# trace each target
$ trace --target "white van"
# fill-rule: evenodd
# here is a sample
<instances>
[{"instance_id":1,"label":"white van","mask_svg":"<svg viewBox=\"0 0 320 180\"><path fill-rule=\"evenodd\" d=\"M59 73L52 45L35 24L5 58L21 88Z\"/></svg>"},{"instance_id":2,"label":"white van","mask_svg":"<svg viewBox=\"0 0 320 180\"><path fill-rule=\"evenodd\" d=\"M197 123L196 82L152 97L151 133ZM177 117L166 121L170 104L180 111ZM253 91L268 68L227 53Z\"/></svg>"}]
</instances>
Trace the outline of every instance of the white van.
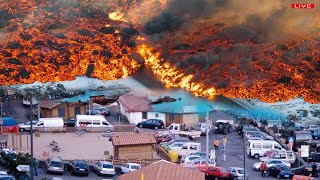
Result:
<instances>
[{"instance_id":1,"label":"white van","mask_svg":"<svg viewBox=\"0 0 320 180\"><path fill-rule=\"evenodd\" d=\"M75 127L85 128L88 127L88 128L95 127L113 127L103 116L97 115L76 115L76 122Z\"/></svg>"},{"instance_id":2,"label":"white van","mask_svg":"<svg viewBox=\"0 0 320 180\"><path fill-rule=\"evenodd\" d=\"M278 142L271 140L248 140L247 142L246 149L248 156L249 156L253 157L257 159L261 156L263 156L265 152L269 150L276 149L285 151L285 149L281 147L281 146Z\"/></svg>"},{"instance_id":3,"label":"white van","mask_svg":"<svg viewBox=\"0 0 320 180\"><path fill-rule=\"evenodd\" d=\"M184 156L189 155L193 153L196 153L201 151L201 143L190 142L186 142L188 143L183 144L182 148L179 150L177 150L179 156Z\"/></svg>"},{"instance_id":4,"label":"white van","mask_svg":"<svg viewBox=\"0 0 320 180\"><path fill-rule=\"evenodd\" d=\"M63 118L59 117L55 118L40 118L38 122L36 123L34 127L36 128L37 127L54 128L60 128L64 127L64 122Z\"/></svg>"}]
</instances>

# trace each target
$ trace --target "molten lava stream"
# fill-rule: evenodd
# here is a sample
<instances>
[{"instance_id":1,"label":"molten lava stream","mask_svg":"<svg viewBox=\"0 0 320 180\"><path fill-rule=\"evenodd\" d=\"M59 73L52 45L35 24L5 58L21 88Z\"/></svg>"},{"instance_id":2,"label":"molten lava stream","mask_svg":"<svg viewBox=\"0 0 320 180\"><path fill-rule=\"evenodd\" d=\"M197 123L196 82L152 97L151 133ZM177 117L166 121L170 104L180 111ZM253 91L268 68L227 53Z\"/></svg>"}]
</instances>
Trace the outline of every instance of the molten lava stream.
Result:
<instances>
[{"instance_id":1,"label":"molten lava stream","mask_svg":"<svg viewBox=\"0 0 320 180\"><path fill-rule=\"evenodd\" d=\"M177 87L185 89L190 92L196 96L212 96L216 95L216 91L214 87L209 88L205 88L204 84L192 82L193 76L194 75L187 75L181 72L171 65L169 63L161 64L161 60L159 58L159 53L152 53L153 49L144 44L139 46L138 45L138 50L139 54L143 57L147 66L151 67L154 73L160 80L163 83L168 87Z\"/></svg>"}]
</instances>

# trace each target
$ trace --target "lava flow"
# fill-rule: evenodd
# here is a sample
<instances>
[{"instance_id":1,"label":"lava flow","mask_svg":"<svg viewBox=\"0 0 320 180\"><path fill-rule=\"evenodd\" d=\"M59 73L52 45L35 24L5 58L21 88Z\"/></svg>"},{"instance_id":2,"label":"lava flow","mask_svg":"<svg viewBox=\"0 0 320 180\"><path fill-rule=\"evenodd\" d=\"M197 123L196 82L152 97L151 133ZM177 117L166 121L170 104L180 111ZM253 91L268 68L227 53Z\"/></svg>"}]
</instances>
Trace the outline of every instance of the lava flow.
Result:
<instances>
[{"instance_id":1,"label":"lava flow","mask_svg":"<svg viewBox=\"0 0 320 180\"><path fill-rule=\"evenodd\" d=\"M307 102L320 103L320 22L319 9L298 10L292 9L288 1L268 0L248 0L244 3L238 0L121 0L108 1L102 0L86 0L82 1L74 0L62 1L50 0L46 1L32 0L3 0L0 7L0 84L6 85L25 83L71 80L78 76L95 77L104 80L116 79L128 76L136 71L142 62L150 67L158 78L168 87L174 87L183 88L197 96L213 96L217 94L232 98L244 98L248 99L257 98L266 102L286 101L298 97L303 97Z\"/></svg>"},{"instance_id":2,"label":"lava flow","mask_svg":"<svg viewBox=\"0 0 320 180\"><path fill-rule=\"evenodd\" d=\"M0 13L1 17L0 26L0 84L7 85L22 83L32 83L36 81L41 82L71 80L83 75L99 78L104 80L117 79L132 74L140 65L131 57L136 48L135 47L134 36L139 33L129 24L122 22L113 20L108 17L109 13L100 8L98 2L70 0L71 1L60 1L50 0L46 1L30 0L26 1L18 0L4 0L0 5ZM121 20L121 14L110 14L110 16Z\"/></svg>"}]
</instances>

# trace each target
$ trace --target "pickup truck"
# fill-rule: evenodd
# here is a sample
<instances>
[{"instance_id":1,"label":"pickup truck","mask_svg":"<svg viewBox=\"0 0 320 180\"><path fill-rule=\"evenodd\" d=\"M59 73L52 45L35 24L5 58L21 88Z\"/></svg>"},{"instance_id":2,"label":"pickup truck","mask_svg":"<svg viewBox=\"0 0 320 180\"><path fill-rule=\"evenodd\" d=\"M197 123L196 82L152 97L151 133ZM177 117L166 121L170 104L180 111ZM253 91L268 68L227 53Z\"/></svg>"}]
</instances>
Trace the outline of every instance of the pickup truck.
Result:
<instances>
[{"instance_id":1,"label":"pickup truck","mask_svg":"<svg viewBox=\"0 0 320 180\"><path fill-rule=\"evenodd\" d=\"M171 133L180 135L181 136L185 136L191 139L193 139L197 137L200 137L202 133L201 131L192 130L188 131L190 130L185 130L182 126L181 124L172 123L172 124L167 127L167 128Z\"/></svg>"},{"instance_id":2,"label":"pickup truck","mask_svg":"<svg viewBox=\"0 0 320 180\"><path fill-rule=\"evenodd\" d=\"M209 129L208 130L210 134L212 129L212 128L210 124L209 123L209 127L208 126L207 123L199 122L196 123L196 124L191 127L191 130L201 131L202 135L206 135L206 132L207 128L205 127L208 127Z\"/></svg>"}]
</instances>

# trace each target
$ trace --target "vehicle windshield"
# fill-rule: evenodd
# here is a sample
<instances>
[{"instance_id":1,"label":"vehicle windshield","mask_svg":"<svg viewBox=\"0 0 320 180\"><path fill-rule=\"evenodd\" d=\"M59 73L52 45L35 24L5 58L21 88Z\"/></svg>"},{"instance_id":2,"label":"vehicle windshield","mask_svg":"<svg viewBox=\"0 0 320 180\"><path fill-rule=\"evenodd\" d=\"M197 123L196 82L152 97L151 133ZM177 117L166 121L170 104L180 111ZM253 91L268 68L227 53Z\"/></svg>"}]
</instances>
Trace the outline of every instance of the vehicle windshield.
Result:
<instances>
[{"instance_id":1,"label":"vehicle windshield","mask_svg":"<svg viewBox=\"0 0 320 180\"><path fill-rule=\"evenodd\" d=\"M244 170L243 169L239 169L237 170L239 174L244 174Z\"/></svg>"},{"instance_id":2,"label":"vehicle windshield","mask_svg":"<svg viewBox=\"0 0 320 180\"><path fill-rule=\"evenodd\" d=\"M0 180L15 180L15 178L11 177L0 177Z\"/></svg>"},{"instance_id":3,"label":"vehicle windshield","mask_svg":"<svg viewBox=\"0 0 320 180\"><path fill-rule=\"evenodd\" d=\"M304 134L297 134L296 136L296 140L301 140L308 139L312 139L312 135L308 133Z\"/></svg>"},{"instance_id":4,"label":"vehicle windshield","mask_svg":"<svg viewBox=\"0 0 320 180\"><path fill-rule=\"evenodd\" d=\"M52 167L61 167L62 166L62 162L52 161L51 164Z\"/></svg>"},{"instance_id":5,"label":"vehicle windshield","mask_svg":"<svg viewBox=\"0 0 320 180\"><path fill-rule=\"evenodd\" d=\"M85 168L83 169L88 168L87 164L82 163L78 163L77 162L76 167L81 168Z\"/></svg>"},{"instance_id":6,"label":"vehicle windshield","mask_svg":"<svg viewBox=\"0 0 320 180\"><path fill-rule=\"evenodd\" d=\"M103 168L113 169L113 165L109 164L103 164Z\"/></svg>"},{"instance_id":7,"label":"vehicle windshield","mask_svg":"<svg viewBox=\"0 0 320 180\"><path fill-rule=\"evenodd\" d=\"M286 166L281 166L281 171L290 171L290 168Z\"/></svg>"},{"instance_id":8,"label":"vehicle windshield","mask_svg":"<svg viewBox=\"0 0 320 180\"><path fill-rule=\"evenodd\" d=\"M131 169L140 169L140 166L135 165L131 165Z\"/></svg>"}]
</instances>

